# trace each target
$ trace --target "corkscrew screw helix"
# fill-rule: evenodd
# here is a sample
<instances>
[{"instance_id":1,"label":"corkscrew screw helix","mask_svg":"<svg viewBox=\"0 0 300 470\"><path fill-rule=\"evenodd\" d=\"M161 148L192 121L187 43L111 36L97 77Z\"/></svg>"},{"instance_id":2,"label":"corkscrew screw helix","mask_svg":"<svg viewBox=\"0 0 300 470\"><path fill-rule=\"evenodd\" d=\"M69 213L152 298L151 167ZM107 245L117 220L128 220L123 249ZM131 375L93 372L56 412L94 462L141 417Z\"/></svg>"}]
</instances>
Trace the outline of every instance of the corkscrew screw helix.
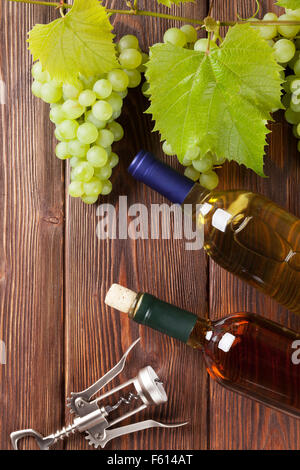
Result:
<instances>
[{"instance_id":1,"label":"corkscrew screw helix","mask_svg":"<svg viewBox=\"0 0 300 470\"><path fill-rule=\"evenodd\" d=\"M111 427L151 405L159 405L165 403L168 399L162 383L151 366L146 366L138 372L137 376L133 378L92 400L90 399L117 376L121 373L124 368L128 354L139 341L140 337L128 348L119 362L109 371L95 383L81 392L71 393L71 397L67 399L67 405L76 416L73 423L50 435L45 437L33 429L27 429L14 432L10 435L14 450L18 450L18 443L20 439L27 437L34 437L38 446L42 450L47 450L59 440L64 438L77 431L81 432L86 431L86 438L90 444L97 448L100 446L104 448L109 441L120 436L131 433L154 427L169 428L176 428L187 424L187 422L176 424L165 424L150 419L119 427L113 428ZM118 399L114 405L101 405L100 402L109 396L131 385L135 387L135 394L131 391L127 394ZM127 405L138 401L142 402L139 406L110 421L107 419L109 414L125 404Z\"/></svg>"}]
</instances>

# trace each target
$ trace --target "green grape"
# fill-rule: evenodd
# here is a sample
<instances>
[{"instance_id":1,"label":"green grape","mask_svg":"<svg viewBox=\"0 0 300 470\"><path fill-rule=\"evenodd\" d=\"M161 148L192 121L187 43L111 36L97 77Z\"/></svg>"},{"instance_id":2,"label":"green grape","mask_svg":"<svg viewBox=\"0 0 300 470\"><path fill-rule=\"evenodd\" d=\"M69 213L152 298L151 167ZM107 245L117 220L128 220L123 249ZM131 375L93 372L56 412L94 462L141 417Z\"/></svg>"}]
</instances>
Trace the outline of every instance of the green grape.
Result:
<instances>
[{"instance_id":1,"label":"green grape","mask_svg":"<svg viewBox=\"0 0 300 470\"><path fill-rule=\"evenodd\" d=\"M71 173L71 179L74 181L88 182L93 176L94 174L94 169L92 165L88 162L83 161L74 167Z\"/></svg>"},{"instance_id":2,"label":"green grape","mask_svg":"<svg viewBox=\"0 0 300 470\"><path fill-rule=\"evenodd\" d=\"M297 123L296 130L297 136L299 139L300 133L300 125L298 124Z\"/></svg>"},{"instance_id":3,"label":"green grape","mask_svg":"<svg viewBox=\"0 0 300 470\"><path fill-rule=\"evenodd\" d=\"M213 159L211 155L212 154L207 154L202 158L196 159L192 161L192 164L195 169L200 172L207 172L212 169L213 165Z\"/></svg>"},{"instance_id":4,"label":"green grape","mask_svg":"<svg viewBox=\"0 0 300 470\"><path fill-rule=\"evenodd\" d=\"M170 144L166 141L165 141L162 146L162 149L165 154L169 156L171 156L175 155L175 153L172 148Z\"/></svg>"},{"instance_id":5,"label":"green grape","mask_svg":"<svg viewBox=\"0 0 300 470\"><path fill-rule=\"evenodd\" d=\"M299 105L300 101L300 89L298 90L291 95L291 107L295 112L299 112L295 109L294 109L292 105L296 106Z\"/></svg>"},{"instance_id":6,"label":"green grape","mask_svg":"<svg viewBox=\"0 0 300 470\"><path fill-rule=\"evenodd\" d=\"M92 76L86 77L81 74L79 74L80 81L81 81L85 88L87 88L92 89L94 84L97 79L95 76Z\"/></svg>"},{"instance_id":7,"label":"green grape","mask_svg":"<svg viewBox=\"0 0 300 470\"><path fill-rule=\"evenodd\" d=\"M292 81L296 78L298 78L294 75L288 75L290 76L286 76L285 79L284 83L282 85L285 92L288 93L290 92L290 86Z\"/></svg>"},{"instance_id":8,"label":"green grape","mask_svg":"<svg viewBox=\"0 0 300 470\"><path fill-rule=\"evenodd\" d=\"M86 144L90 144L96 141L98 137L98 131L95 125L87 122L80 125L77 130L77 138L81 143Z\"/></svg>"},{"instance_id":9,"label":"green grape","mask_svg":"<svg viewBox=\"0 0 300 470\"><path fill-rule=\"evenodd\" d=\"M278 27L278 31L283 37L288 38L292 38L297 35L300 29L300 26L294 25L296 26L290 25L279 25ZM295 19L292 15L286 14L282 14L278 19L278 21L295 21Z\"/></svg>"},{"instance_id":10,"label":"green grape","mask_svg":"<svg viewBox=\"0 0 300 470\"><path fill-rule=\"evenodd\" d=\"M73 197L79 197L83 195L84 193L83 187L83 183L79 181L74 181L70 183L68 189L69 195Z\"/></svg>"},{"instance_id":11,"label":"green grape","mask_svg":"<svg viewBox=\"0 0 300 470\"><path fill-rule=\"evenodd\" d=\"M77 166L81 161L82 163L82 159L75 156L73 156L69 159L70 165L73 168Z\"/></svg>"},{"instance_id":12,"label":"green grape","mask_svg":"<svg viewBox=\"0 0 300 470\"><path fill-rule=\"evenodd\" d=\"M87 159L90 164L94 166L92 167L98 168L102 167L107 164L108 159L108 155L105 149L102 147L98 145L94 145L88 150L87 155Z\"/></svg>"},{"instance_id":13,"label":"green grape","mask_svg":"<svg viewBox=\"0 0 300 470\"><path fill-rule=\"evenodd\" d=\"M82 91L79 96L78 99L79 104L85 107L87 107L91 106L95 103L96 99L96 94L94 91L87 89L83 91Z\"/></svg>"},{"instance_id":14,"label":"green grape","mask_svg":"<svg viewBox=\"0 0 300 470\"><path fill-rule=\"evenodd\" d=\"M55 124L59 124L63 121L65 120L65 115L62 109L62 105L59 105L52 108L51 109L49 115L50 120Z\"/></svg>"},{"instance_id":15,"label":"green grape","mask_svg":"<svg viewBox=\"0 0 300 470\"><path fill-rule=\"evenodd\" d=\"M298 8L294 10L288 9L286 8L285 10L287 14L291 15L291 16L295 17L294 20L296 19L300 19L300 8Z\"/></svg>"},{"instance_id":16,"label":"green grape","mask_svg":"<svg viewBox=\"0 0 300 470\"><path fill-rule=\"evenodd\" d=\"M56 149L55 152L57 157L62 160L69 158L70 158L70 156L67 142L61 142L56 145Z\"/></svg>"},{"instance_id":17,"label":"green grape","mask_svg":"<svg viewBox=\"0 0 300 470\"><path fill-rule=\"evenodd\" d=\"M96 119L100 120L107 121L112 117L113 111L111 104L106 101L100 100L95 103L92 108L92 112Z\"/></svg>"},{"instance_id":18,"label":"green grape","mask_svg":"<svg viewBox=\"0 0 300 470\"><path fill-rule=\"evenodd\" d=\"M114 121L108 124L108 130L112 132L114 137L114 141L118 142L119 141L123 138L124 134L124 132L123 128L118 122Z\"/></svg>"},{"instance_id":19,"label":"green grape","mask_svg":"<svg viewBox=\"0 0 300 470\"><path fill-rule=\"evenodd\" d=\"M113 168L118 165L119 161L119 158L117 154L113 152L112 152L109 158L109 164L111 168Z\"/></svg>"},{"instance_id":20,"label":"green grape","mask_svg":"<svg viewBox=\"0 0 300 470\"><path fill-rule=\"evenodd\" d=\"M119 94L115 92L112 92L110 96L106 100L106 102L110 104L113 112L116 112L121 110L123 103L123 101Z\"/></svg>"},{"instance_id":21,"label":"green grape","mask_svg":"<svg viewBox=\"0 0 300 470\"><path fill-rule=\"evenodd\" d=\"M137 69L138 71L142 73L146 72L147 67L146 66L145 64L149 61L149 57L147 53L141 52L142 56L142 62L138 68Z\"/></svg>"},{"instance_id":22,"label":"green grape","mask_svg":"<svg viewBox=\"0 0 300 470\"><path fill-rule=\"evenodd\" d=\"M77 119L81 116L82 116L85 111L86 108L80 104L77 100L68 99L68 100L63 103L62 108L63 111L68 119Z\"/></svg>"},{"instance_id":23,"label":"green grape","mask_svg":"<svg viewBox=\"0 0 300 470\"><path fill-rule=\"evenodd\" d=\"M65 140L62 135L61 135L59 130L57 126L54 132L54 134L57 140L62 141L64 141Z\"/></svg>"},{"instance_id":24,"label":"green grape","mask_svg":"<svg viewBox=\"0 0 300 470\"><path fill-rule=\"evenodd\" d=\"M121 114L121 109L118 111L113 112L111 119L108 121L109 123L119 118Z\"/></svg>"},{"instance_id":25,"label":"green grape","mask_svg":"<svg viewBox=\"0 0 300 470\"><path fill-rule=\"evenodd\" d=\"M64 139L69 140L74 139L76 136L77 130L79 126L79 124L74 120L64 120L58 125L58 129L60 134Z\"/></svg>"},{"instance_id":26,"label":"green grape","mask_svg":"<svg viewBox=\"0 0 300 470\"><path fill-rule=\"evenodd\" d=\"M68 143L68 150L71 155L80 158L84 158L86 154L89 149L89 145L82 143L79 140L75 139L74 140L70 140Z\"/></svg>"},{"instance_id":27,"label":"green grape","mask_svg":"<svg viewBox=\"0 0 300 470\"><path fill-rule=\"evenodd\" d=\"M49 83L44 83L41 88L41 98L44 102L51 103L55 103L59 101L62 97L62 89L58 87L56 87Z\"/></svg>"},{"instance_id":28,"label":"green grape","mask_svg":"<svg viewBox=\"0 0 300 470\"><path fill-rule=\"evenodd\" d=\"M128 94L128 90L126 89L127 90L116 92L123 100Z\"/></svg>"},{"instance_id":29,"label":"green grape","mask_svg":"<svg viewBox=\"0 0 300 470\"><path fill-rule=\"evenodd\" d=\"M145 97L149 97L150 95L150 90L149 92L150 87L149 83L146 81L145 81L142 86L142 92Z\"/></svg>"},{"instance_id":30,"label":"green grape","mask_svg":"<svg viewBox=\"0 0 300 470\"><path fill-rule=\"evenodd\" d=\"M106 129L101 129L103 130L99 130L97 142L97 144L103 147L107 147L111 145L113 143L114 139L114 135L110 130Z\"/></svg>"},{"instance_id":31,"label":"green grape","mask_svg":"<svg viewBox=\"0 0 300 470\"><path fill-rule=\"evenodd\" d=\"M218 175L213 171L209 171L209 172L200 174L200 177L199 182L200 180L200 185L209 190L212 190L218 186L219 180Z\"/></svg>"},{"instance_id":32,"label":"green grape","mask_svg":"<svg viewBox=\"0 0 300 470\"><path fill-rule=\"evenodd\" d=\"M97 201L99 196L98 195L96 196L90 196L85 195L81 196L82 201L86 204L93 204Z\"/></svg>"},{"instance_id":33,"label":"green grape","mask_svg":"<svg viewBox=\"0 0 300 470\"><path fill-rule=\"evenodd\" d=\"M97 81L96 81L93 87L93 91L94 91L98 99L104 99L111 95L112 89L113 89L112 84L109 80L105 79L101 79Z\"/></svg>"},{"instance_id":34,"label":"green grape","mask_svg":"<svg viewBox=\"0 0 300 470\"><path fill-rule=\"evenodd\" d=\"M32 84L31 90L33 95L39 98L41 98L41 94L42 84L43 86L42 82L40 82L36 80L34 80Z\"/></svg>"},{"instance_id":35,"label":"green grape","mask_svg":"<svg viewBox=\"0 0 300 470\"><path fill-rule=\"evenodd\" d=\"M96 119L96 118L92 112L92 110L90 110L86 112L85 117L85 122L89 122L95 125L97 129L101 129L106 127L107 121L103 121Z\"/></svg>"},{"instance_id":36,"label":"green grape","mask_svg":"<svg viewBox=\"0 0 300 470\"><path fill-rule=\"evenodd\" d=\"M86 196L98 196L101 192L103 187L103 183L98 178L94 177L88 182L83 184L83 186L84 192Z\"/></svg>"},{"instance_id":37,"label":"green grape","mask_svg":"<svg viewBox=\"0 0 300 470\"><path fill-rule=\"evenodd\" d=\"M185 33L179 29L174 27L167 30L164 35L163 39L164 43L170 43L176 46L183 47L187 44L187 39Z\"/></svg>"},{"instance_id":38,"label":"green grape","mask_svg":"<svg viewBox=\"0 0 300 470\"><path fill-rule=\"evenodd\" d=\"M187 44L188 43L195 43L197 40L197 32L193 26L188 24L181 26L180 30L183 31L186 37Z\"/></svg>"},{"instance_id":39,"label":"green grape","mask_svg":"<svg viewBox=\"0 0 300 470\"><path fill-rule=\"evenodd\" d=\"M298 59L295 63L293 68L295 75L300 76L300 60L298 57Z\"/></svg>"},{"instance_id":40,"label":"green grape","mask_svg":"<svg viewBox=\"0 0 300 470\"><path fill-rule=\"evenodd\" d=\"M269 40L272 39L277 36L277 26L275 25L255 26L252 25L253 28L256 29L265 40ZM268 14L264 15L263 20L268 21L278 21L278 16L274 13L266 13ZM252 17L251 21L258 21L258 19Z\"/></svg>"},{"instance_id":41,"label":"green grape","mask_svg":"<svg viewBox=\"0 0 300 470\"><path fill-rule=\"evenodd\" d=\"M118 48L119 52L121 52L126 49L138 49L139 47L139 43L137 37L129 34L130 35L126 35L121 38L118 44Z\"/></svg>"},{"instance_id":42,"label":"green grape","mask_svg":"<svg viewBox=\"0 0 300 470\"><path fill-rule=\"evenodd\" d=\"M194 160L198 158L200 154L200 149L197 145L193 145L195 146L190 147L186 152L184 156L184 158L191 160Z\"/></svg>"},{"instance_id":43,"label":"green grape","mask_svg":"<svg viewBox=\"0 0 300 470\"><path fill-rule=\"evenodd\" d=\"M195 169L193 166L190 166L185 169L184 174L186 177L194 181L197 181L199 179L200 175L201 174L197 171Z\"/></svg>"},{"instance_id":44,"label":"green grape","mask_svg":"<svg viewBox=\"0 0 300 470\"><path fill-rule=\"evenodd\" d=\"M275 43L276 42L271 39L266 41L271 48L274 46Z\"/></svg>"},{"instance_id":45,"label":"green grape","mask_svg":"<svg viewBox=\"0 0 300 470\"><path fill-rule=\"evenodd\" d=\"M76 86L68 83L63 84L62 88L64 100L70 100L68 99L74 100L77 98L83 89L83 86L81 82L79 80L76 84Z\"/></svg>"},{"instance_id":46,"label":"green grape","mask_svg":"<svg viewBox=\"0 0 300 470\"><path fill-rule=\"evenodd\" d=\"M105 150L109 158L110 154L111 156L112 150L112 146L110 145L106 147L103 147ZM98 146L97 142L96 140L96 143Z\"/></svg>"},{"instance_id":47,"label":"green grape","mask_svg":"<svg viewBox=\"0 0 300 470\"><path fill-rule=\"evenodd\" d=\"M300 56L300 52L296 47L296 51L294 56L288 63L289 68L294 69L295 64L299 58Z\"/></svg>"},{"instance_id":48,"label":"green grape","mask_svg":"<svg viewBox=\"0 0 300 470\"><path fill-rule=\"evenodd\" d=\"M113 69L115 70L110 71L107 75L108 80L111 82L113 90L117 92L120 92L125 91L128 86L129 82L129 79L126 73L122 70L118 69Z\"/></svg>"},{"instance_id":49,"label":"green grape","mask_svg":"<svg viewBox=\"0 0 300 470\"><path fill-rule=\"evenodd\" d=\"M43 83L47 82L50 78L49 73L45 71L43 71L42 65L40 62L36 62L32 67L32 70L31 70L33 78L38 81L42 83Z\"/></svg>"},{"instance_id":50,"label":"green grape","mask_svg":"<svg viewBox=\"0 0 300 470\"><path fill-rule=\"evenodd\" d=\"M275 60L279 63L285 63L290 61L294 56L296 51L295 46L293 42L287 39L280 39L275 43L273 48Z\"/></svg>"},{"instance_id":51,"label":"green grape","mask_svg":"<svg viewBox=\"0 0 300 470\"><path fill-rule=\"evenodd\" d=\"M300 123L300 113L298 113L294 112L291 108L288 108L285 112L285 118L288 123L292 124L296 124Z\"/></svg>"},{"instance_id":52,"label":"green grape","mask_svg":"<svg viewBox=\"0 0 300 470\"><path fill-rule=\"evenodd\" d=\"M110 165L108 164L107 164L102 167L98 168L95 169L95 176L101 180L105 180L109 179L112 174L112 169Z\"/></svg>"},{"instance_id":53,"label":"green grape","mask_svg":"<svg viewBox=\"0 0 300 470\"><path fill-rule=\"evenodd\" d=\"M293 93L300 89L300 78L293 76L291 76L295 78L294 79L290 81L290 91Z\"/></svg>"},{"instance_id":54,"label":"green grape","mask_svg":"<svg viewBox=\"0 0 300 470\"><path fill-rule=\"evenodd\" d=\"M62 88L62 82L55 79L49 79L48 81L49 85L50 83L53 87Z\"/></svg>"},{"instance_id":55,"label":"green grape","mask_svg":"<svg viewBox=\"0 0 300 470\"><path fill-rule=\"evenodd\" d=\"M112 184L109 180L105 180L104 182L103 180L103 184L101 194L103 195L107 195L111 193L112 189Z\"/></svg>"},{"instance_id":56,"label":"green grape","mask_svg":"<svg viewBox=\"0 0 300 470\"><path fill-rule=\"evenodd\" d=\"M134 88L138 86L141 82L142 78L141 73L137 70L130 70L124 69L125 73L128 75L129 81L128 88Z\"/></svg>"},{"instance_id":57,"label":"green grape","mask_svg":"<svg viewBox=\"0 0 300 470\"><path fill-rule=\"evenodd\" d=\"M292 124L296 124L300 123L300 113L298 113L294 112L291 108L288 108L285 112L285 118L288 123Z\"/></svg>"},{"instance_id":58,"label":"green grape","mask_svg":"<svg viewBox=\"0 0 300 470\"><path fill-rule=\"evenodd\" d=\"M125 49L120 53L119 60L120 63L123 68L131 70L132 69L136 69L142 62L142 56L140 52L138 50L134 49Z\"/></svg>"},{"instance_id":59,"label":"green grape","mask_svg":"<svg viewBox=\"0 0 300 470\"><path fill-rule=\"evenodd\" d=\"M208 39L206 38L200 38L202 39L198 39L194 45L194 50L201 52L205 52L207 51L208 43ZM218 46L212 41L210 41L209 48L210 46L210 50L218 48Z\"/></svg>"},{"instance_id":60,"label":"green grape","mask_svg":"<svg viewBox=\"0 0 300 470\"><path fill-rule=\"evenodd\" d=\"M188 167L186 166L190 166L192 165L192 161L189 159L184 157L181 163L183 164L181 165Z\"/></svg>"}]
</instances>

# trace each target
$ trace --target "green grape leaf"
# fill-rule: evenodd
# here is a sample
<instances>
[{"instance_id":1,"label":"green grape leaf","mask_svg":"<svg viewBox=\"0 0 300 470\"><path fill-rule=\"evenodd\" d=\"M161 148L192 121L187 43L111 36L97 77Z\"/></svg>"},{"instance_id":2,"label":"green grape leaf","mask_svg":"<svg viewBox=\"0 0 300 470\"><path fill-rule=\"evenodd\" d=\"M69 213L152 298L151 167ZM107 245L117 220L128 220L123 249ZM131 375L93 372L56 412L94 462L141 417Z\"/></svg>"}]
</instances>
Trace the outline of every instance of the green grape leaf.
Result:
<instances>
[{"instance_id":1,"label":"green grape leaf","mask_svg":"<svg viewBox=\"0 0 300 470\"><path fill-rule=\"evenodd\" d=\"M181 162L189 148L198 145L202 155L209 151L229 160L234 160L252 169L260 175L264 175L263 168L263 158L267 131L266 124L272 110L283 107L280 101L281 91L281 82L280 73L282 69L275 61L271 47L262 39L257 31L245 24L235 26L229 30L225 39L220 48L212 48L209 54L183 48L169 44L158 44L152 47L146 74L150 86L149 90L151 105L147 112L152 114L155 121L155 130L160 131L162 139L169 143Z\"/></svg>"},{"instance_id":2,"label":"green grape leaf","mask_svg":"<svg viewBox=\"0 0 300 470\"><path fill-rule=\"evenodd\" d=\"M162 4L168 6L166 7L171 7L173 4L178 5L181 3L194 3L195 0L157 0L159 4Z\"/></svg>"},{"instance_id":3,"label":"green grape leaf","mask_svg":"<svg viewBox=\"0 0 300 470\"><path fill-rule=\"evenodd\" d=\"M45 25L39 24L35 25L28 35L29 48L35 61L39 59L44 69L48 71L52 78L65 82L74 82L79 73L88 76L107 72L118 65L113 40L112 28L105 9L97 0L74 0L73 8L63 17Z\"/></svg>"},{"instance_id":4,"label":"green grape leaf","mask_svg":"<svg viewBox=\"0 0 300 470\"><path fill-rule=\"evenodd\" d=\"M300 8L300 0L280 0L276 2L276 5L289 9L295 10L299 8Z\"/></svg>"}]
</instances>

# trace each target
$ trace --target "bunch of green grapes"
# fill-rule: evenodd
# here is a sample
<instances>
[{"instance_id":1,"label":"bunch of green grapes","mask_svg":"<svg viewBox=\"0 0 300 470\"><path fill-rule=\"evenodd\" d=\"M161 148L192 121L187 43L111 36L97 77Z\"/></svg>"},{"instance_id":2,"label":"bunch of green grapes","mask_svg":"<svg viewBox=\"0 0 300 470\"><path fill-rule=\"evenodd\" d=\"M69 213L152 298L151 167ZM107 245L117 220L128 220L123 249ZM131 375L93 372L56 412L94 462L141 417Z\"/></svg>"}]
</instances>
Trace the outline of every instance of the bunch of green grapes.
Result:
<instances>
[{"instance_id":1,"label":"bunch of green grapes","mask_svg":"<svg viewBox=\"0 0 300 470\"><path fill-rule=\"evenodd\" d=\"M225 158L218 158L218 156L210 152L203 155L201 153L198 145L194 145L188 149L181 163L186 167L184 174L189 178L195 181L199 180L200 184L204 187L211 190L215 188L218 184L219 180L217 173L214 171L214 167L218 167L225 162ZM190 25L184 25L180 28L171 28L166 31L163 39L165 43L170 43L177 46L204 52L207 50L208 44L208 39L204 38L198 39L196 29ZM165 154L170 156L175 154L170 144L166 140L162 147ZM149 88L148 84L146 81L142 87L142 91L146 97L149 96L148 88ZM209 45L210 49L219 47L214 41L210 41Z\"/></svg>"},{"instance_id":2,"label":"bunch of green grapes","mask_svg":"<svg viewBox=\"0 0 300 470\"><path fill-rule=\"evenodd\" d=\"M82 201L88 204L95 203L100 195L108 195L112 189L110 178L112 174L112 169L119 163L119 157L112 149L112 144L121 140L124 134L123 128L116 120L120 116L124 99L128 92L128 88L137 87L141 81L141 74L144 70L144 63L148 60L148 56L140 51L138 40L134 35L126 35L121 38L118 44L118 58L120 67L105 74L87 77L79 76L75 84L61 83L51 79L48 72L44 71L40 62L36 62L32 68L32 75L34 79L32 86L32 93L50 105L50 119L55 125L55 136L59 142L56 147L56 156L61 160L69 159L71 170L71 181L69 185L69 194L73 197L81 197Z\"/></svg>"},{"instance_id":3,"label":"bunch of green grapes","mask_svg":"<svg viewBox=\"0 0 300 470\"><path fill-rule=\"evenodd\" d=\"M283 86L284 93L282 97L282 103L285 109L285 118L287 122L293 125L293 131L296 138L300 139L300 35L300 25L272 25L268 26L255 27L274 50L274 56L276 60L284 69L282 78L284 79ZM286 13L278 17L273 13L266 14L263 19L271 21L300 21L300 9L295 10L286 10ZM300 141L297 148L300 152Z\"/></svg>"}]
</instances>

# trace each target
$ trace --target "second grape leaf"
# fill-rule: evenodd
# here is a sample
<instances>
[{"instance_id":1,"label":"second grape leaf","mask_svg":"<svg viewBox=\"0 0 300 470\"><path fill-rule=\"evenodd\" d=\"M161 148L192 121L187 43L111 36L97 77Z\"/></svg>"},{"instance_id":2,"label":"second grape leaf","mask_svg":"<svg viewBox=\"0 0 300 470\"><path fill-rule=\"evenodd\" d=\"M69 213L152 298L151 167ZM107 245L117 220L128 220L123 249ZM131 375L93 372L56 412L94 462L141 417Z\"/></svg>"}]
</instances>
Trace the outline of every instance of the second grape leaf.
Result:
<instances>
[{"instance_id":1,"label":"second grape leaf","mask_svg":"<svg viewBox=\"0 0 300 470\"><path fill-rule=\"evenodd\" d=\"M150 86L149 90L151 105L147 112L151 113L155 121L155 130L159 131L163 140L167 140L181 162L187 151L196 145L200 147L202 156L210 151L229 160L235 160L264 177L263 164L264 148L266 144L267 122L273 109L283 108L280 101L281 87L280 67L275 61L271 47L260 37L259 33L248 25L237 25L229 30L221 47L212 49L208 54L168 44L158 44L152 47L146 74Z\"/></svg>"}]
</instances>

